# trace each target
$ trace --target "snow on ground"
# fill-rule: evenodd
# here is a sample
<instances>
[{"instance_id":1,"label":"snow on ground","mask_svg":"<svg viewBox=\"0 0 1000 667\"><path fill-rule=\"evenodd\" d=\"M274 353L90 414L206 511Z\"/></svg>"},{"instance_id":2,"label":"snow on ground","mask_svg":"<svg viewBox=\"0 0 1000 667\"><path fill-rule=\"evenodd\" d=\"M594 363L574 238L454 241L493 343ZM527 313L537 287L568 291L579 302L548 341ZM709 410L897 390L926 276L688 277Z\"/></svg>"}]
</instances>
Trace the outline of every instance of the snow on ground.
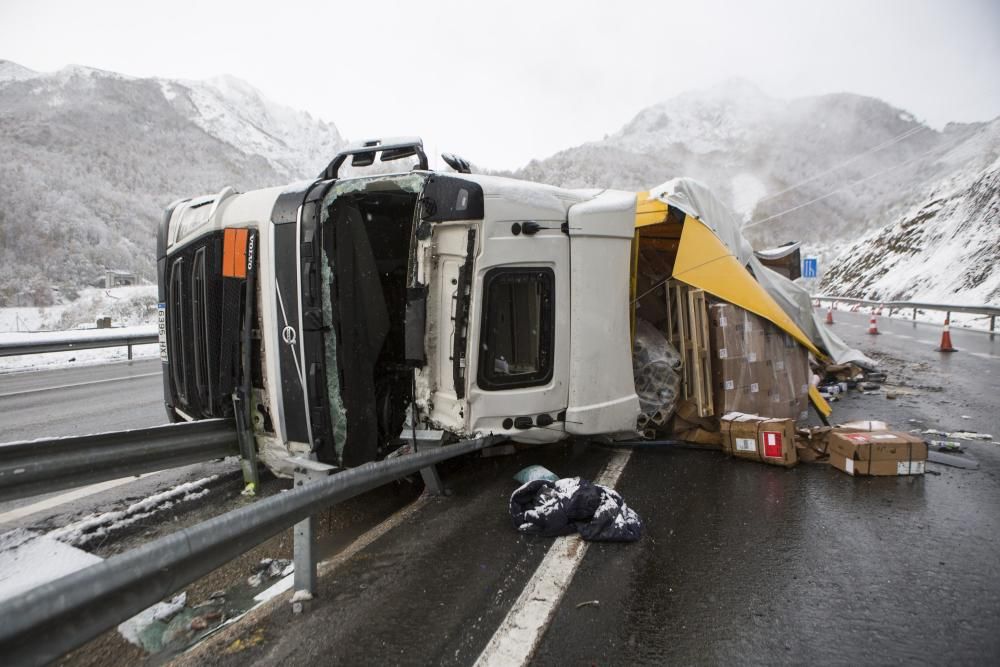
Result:
<instances>
[{"instance_id":1,"label":"snow on ground","mask_svg":"<svg viewBox=\"0 0 1000 667\"><path fill-rule=\"evenodd\" d=\"M128 360L128 351L126 346L75 350L73 351L0 357L0 373L91 365L97 365ZM40 343L55 340L71 339L83 341L107 336L126 335L138 336L153 335L157 334L157 327L148 325L135 326L106 329L98 329L28 333L0 333L0 345L7 344L36 342ZM159 354L159 346L155 343L133 346L133 359L157 358Z\"/></svg>"},{"instance_id":2,"label":"snow on ground","mask_svg":"<svg viewBox=\"0 0 1000 667\"><path fill-rule=\"evenodd\" d=\"M14 307L0 308L0 333L49 331L96 328L96 319L111 316L113 326L131 326L143 324L156 325L157 286L153 285L138 285L108 289L100 288L86 288L80 291L78 297L74 300L46 307Z\"/></svg>"},{"instance_id":3,"label":"snow on ground","mask_svg":"<svg viewBox=\"0 0 1000 667\"><path fill-rule=\"evenodd\" d=\"M0 601L10 599L31 589L101 561L100 557L88 553L73 546L57 540L49 535L42 535L23 529L16 529L0 535Z\"/></svg>"},{"instance_id":4,"label":"snow on ground","mask_svg":"<svg viewBox=\"0 0 1000 667\"><path fill-rule=\"evenodd\" d=\"M47 307L16 307L0 308L0 344L9 343L42 342L69 337L80 340L108 335L148 335L157 333L156 314L157 289L155 285L141 285L108 289L98 288L83 289L76 300ZM122 346L40 354L0 357L0 372L101 364L128 359L127 348ZM157 344L137 346L133 348L133 357L137 359L157 357L159 351ZM112 329L96 329L96 320L105 317L111 317Z\"/></svg>"},{"instance_id":5,"label":"snow on ground","mask_svg":"<svg viewBox=\"0 0 1000 667\"><path fill-rule=\"evenodd\" d=\"M219 478L217 474L197 480L181 484L133 503L123 510L112 511L88 516L80 520L49 532L47 537L72 545L82 545L93 539L116 531L168 509L179 503L193 501L206 495L211 491L207 486Z\"/></svg>"},{"instance_id":6,"label":"snow on ground","mask_svg":"<svg viewBox=\"0 0 1000 667\"><path fill-rule=\"evenodd\" d=\"M980 331L989 331L990 319L988 315L983 315L955 312L951 314L950 325L953 329L958 328ZM916 317L916 321L926 323L935 324L943 326L946 313L942 311L919 310ZM890 318L900 320L913 321L913 309L901 309L891 311L887 308L882 308L882 314L876 316L880 318ZM872 306L865 306L846 303L841 302L835 305L835 320L837 310L867 313L877 312L879 308ZM825 313L832 303L827 300L820 300L820 312ZM996 327L1000 332L1000 322L997 322Z\"/></svg>"}]
</instances>

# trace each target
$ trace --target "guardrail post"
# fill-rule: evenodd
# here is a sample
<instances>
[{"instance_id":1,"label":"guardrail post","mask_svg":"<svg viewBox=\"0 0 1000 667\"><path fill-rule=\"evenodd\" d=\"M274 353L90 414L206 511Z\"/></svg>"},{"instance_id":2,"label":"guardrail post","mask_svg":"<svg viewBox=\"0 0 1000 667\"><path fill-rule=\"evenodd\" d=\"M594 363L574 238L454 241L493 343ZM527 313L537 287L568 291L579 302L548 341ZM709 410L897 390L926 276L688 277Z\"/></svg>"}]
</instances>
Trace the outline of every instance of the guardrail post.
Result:
<instances>
[{"instance_id":1,"label":"guardrail post","mask_svg":"<svg viewBox=\"0 0 1000 667\"><path fill-rule=\"evenodd\" d=\"M990 330L991 334L996 331L995 330L995 324L996 316L994 315L990 317Z\"/></svg>"},{"instance_id":2,"label":"guardrail post","mask_svg":"<svg viewBox=\"0 0 1000 667\"><path fill-rule=\"evenodd\" d=\"M443 444L443 431L435 430L418 429L409 431L404 427L402 438L411 442L414 452L423 451L432 448L440 448ZM435 466L430 466L419 470L427 492L433 495L449 495Z\"/></svg>"},{"instance_id":3,"label":"guardrail post","mask_svg":"<svg viewBox=\"0 0 1000 667\"><path fill-rule=\"evenodd\" d=\"M917 314L917 310L918 310L915 306L913 309L912 320L915 321L916 321Z\"/></svg>"},{"instance_id":4,"label":"guardrail post","mask_svg":"<svg viewBox=\"0 0 1000 667\"><path fill-rule=\"evenodd\" d=\"M310 516L294 525L293 534L294 588L296 594L300 591L307 593L309 597L316 596L317 585L314 517ZM335 467L312 460L297 457L291 460L295 463L293 483L296 489L312 481L326 477L334 471Z\"/></svg>"},{"instance_id":5,"label":"guardrail post","mask_svg":"<svg viewBox=\"0 0 1000 667\"><path fill-rule=\"evenodd\" d=\"M133 349L131 341L127 344L127 356L129 361L133 361Z\"/></svg>"}]
</instances>

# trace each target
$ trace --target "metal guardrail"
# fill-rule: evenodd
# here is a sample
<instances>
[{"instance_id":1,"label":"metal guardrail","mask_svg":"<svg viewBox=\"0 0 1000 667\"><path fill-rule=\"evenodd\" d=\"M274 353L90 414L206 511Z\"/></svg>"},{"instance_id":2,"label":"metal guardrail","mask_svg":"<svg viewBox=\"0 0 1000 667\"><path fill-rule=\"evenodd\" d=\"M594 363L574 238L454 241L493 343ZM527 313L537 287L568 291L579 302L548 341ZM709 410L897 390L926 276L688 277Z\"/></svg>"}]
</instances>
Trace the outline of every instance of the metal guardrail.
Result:
<instances>
[{"instance_id":1,"label":"metal guardrail","mask_svg":"<svg viewBox=\"0 0 1000 667\"><path fill-rule=\"evenodd\" d=\"M113 334L82 337L65 336L61 337L55 337L45 336L45 340L34 342L0 343L0 357L101 348L126 346L128 350L128 358L132 359L132 347L136 345L153 344L158 343L158 334L118 334Z\"/></svg>"},{"instance_id":2,"label":"metal guardrail","mask_svg":"<svg viewBox=\"0 0 1000 667\"><path fill-rule=\"evenodd\" d=\"M1000 306L985 305L967 305L931 303L908 301L879 301L827 295L817 295L813 299L848 303L893 309L913 309L913 319L916 319L917 310L933 310L947 313L949 317L951 312L978 314L990 317L990 331L995 332L996 317L1000 316Z\"/></svg>"},{"instance_id":3,"label":"metal guardrail","mask_svg":"<svg viewBox=\"0 0 1000 667\"><path fill-rule=\"evenodd\" d=\"M46 664L196 580L285 529L334 504L446 460L488 447L499 440L489 437L461 442L390 460L370 463L320 479L186 528L43 585L0 604L0 655L7 666Z\"/></svg>"},{"instance_id":4,"label":"metal guardrail","mask_svg":"<svg viewBox=\"0 0 1000 667\"><path fill-rule=\"evenodd\" d=\"M116 432L0 444L0 501L59 490L239 454L234 422L223 418Z\"/></svg>"}]
</instances>

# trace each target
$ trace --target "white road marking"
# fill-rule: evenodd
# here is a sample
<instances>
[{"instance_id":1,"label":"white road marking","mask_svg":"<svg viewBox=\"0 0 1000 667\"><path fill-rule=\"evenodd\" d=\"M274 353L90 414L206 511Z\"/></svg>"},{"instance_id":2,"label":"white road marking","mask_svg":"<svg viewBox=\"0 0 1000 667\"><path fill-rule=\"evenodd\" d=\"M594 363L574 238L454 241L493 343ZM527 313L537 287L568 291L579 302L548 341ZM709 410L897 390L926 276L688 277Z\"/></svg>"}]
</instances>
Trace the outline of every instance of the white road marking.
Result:
<instances>
[{"instance_id":1,"label":"white road marking","mask_svg":"<svg viewBox=\"0 0 1000 667\"><path fill-rule=\"evenodd\" d=\"M161 372L150 373L95 380L64 385L45 387L5 393L0 394L0 398L4 398L13 396L72 388L97 384L120 381L150 377L156 376L160 376Z\"/></svg>"},{"instance_id":2,"label":"white road marking","mask_svg":"<svg viewBox=\"0 0 1000 667\"><path fill-rule=\"evenodd\" d=\"M526 664L530 659L546 629L588 548L588 544L576 534L556 539L523 591L475 663L477 667L501 667ZM616 450L605 469L593 482L614 488L631 454L631 450Z\"/></svg>"},{"instance_id":3,"label":"white road marking","mask_svg":"<svg viewBox=\"0 0 1000 667\"><path fill-rule=\"evenodd\" d=\"M11 521L85 497L153 475L163 471L157 471L142 474L138 476L125 477L98 483L86 486L24 506L13 509L0 515L0 524Z\"/></svg>"},{"instance_id":4,"label":"white road marking","mask_svg":"<svg viewBox=\"0 0 1000 667\"><path fill-rule=\"evenodd\" d=\"M914 339L910 336L905 334L895 334L898 338L911 340Z\"/></svg>"},{"instance_id":5,"label":"white road marking","mask_svg":"<svg viewBox=\"0 0 1000 667\"><path fill-rule=\"evenodd\" d=\"M989 353L975 352L970 352L971 355L986 359L995 359L1000 358L995 355L987 354Z\"/></svg>"}]
</instances>

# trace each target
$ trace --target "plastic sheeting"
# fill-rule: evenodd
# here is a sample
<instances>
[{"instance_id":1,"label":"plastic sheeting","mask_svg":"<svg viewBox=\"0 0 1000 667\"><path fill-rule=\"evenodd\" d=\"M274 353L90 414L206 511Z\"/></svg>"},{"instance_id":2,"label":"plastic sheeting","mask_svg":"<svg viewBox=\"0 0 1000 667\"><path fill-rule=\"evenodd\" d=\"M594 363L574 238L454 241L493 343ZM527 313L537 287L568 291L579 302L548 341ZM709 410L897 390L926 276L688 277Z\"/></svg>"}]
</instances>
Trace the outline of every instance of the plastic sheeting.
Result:
<instances>
[{"instance_id":1,"label":"plastic sheeting","mask_svg":"<svg viewBox=\"0 0 1000 667\"><path fill-rule=\"evenodd\" d=\"M813 310L811 297L805 289L763 265L755 255L752 248L741 233L741 224L736 215L717 199L708 187L696 180L688 178L674 178L650 190L650 198L676 207L703 224L715 234L738 261L740 265L749 269L757 281L803 333L836 363L851 362L863 367L873 369L876 363L859 351L850 347L827 327ZM641 201L638 213L644 213Z\"/></svg>"},{"instance_id":2,"label":"plastic sheeting","mask_svg":"<svg viewBox=\"0 0 1000 667\"><path fill-rule=\"evenodd\" d=\"M681 378L679 372L681 361L679 354L660 332L652 324L638 318L633 346L633 372L635 380L636 393L639 399L640 413L638 420L639 427L643 428L650 421L657 425L663 425L674 412L679 395Z\"/></svg>"}]
</instances>

